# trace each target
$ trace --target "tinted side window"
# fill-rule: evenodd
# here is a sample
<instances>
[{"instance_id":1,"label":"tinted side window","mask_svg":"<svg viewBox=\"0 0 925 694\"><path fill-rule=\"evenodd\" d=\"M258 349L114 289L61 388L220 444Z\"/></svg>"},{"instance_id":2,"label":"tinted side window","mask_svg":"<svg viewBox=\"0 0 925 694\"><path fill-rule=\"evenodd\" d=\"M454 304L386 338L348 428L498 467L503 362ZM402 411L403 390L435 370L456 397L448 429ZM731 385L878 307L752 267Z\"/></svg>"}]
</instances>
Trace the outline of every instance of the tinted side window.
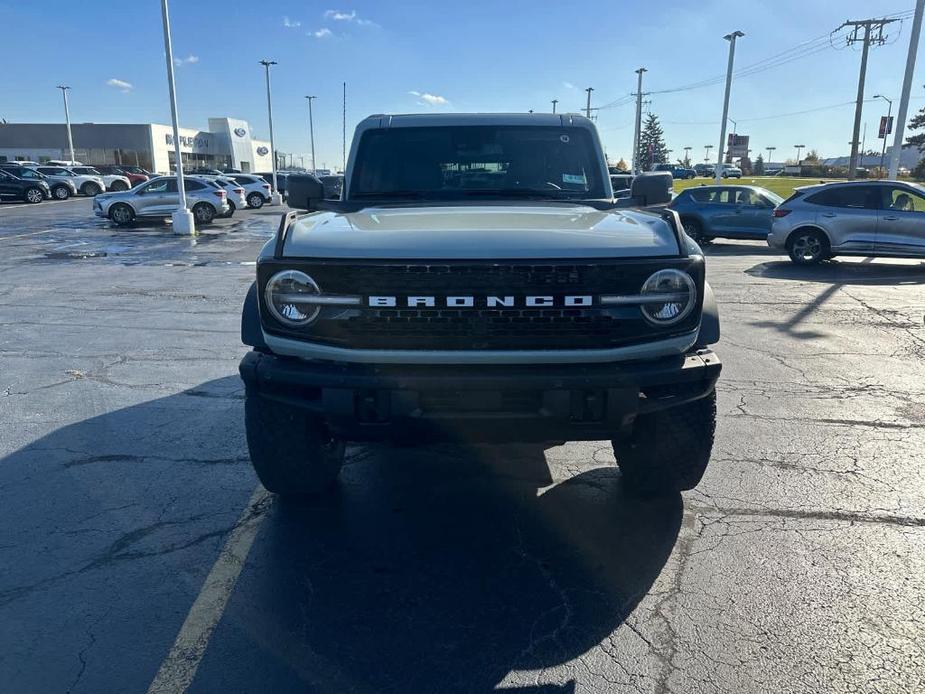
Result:
<instances>
[{"instance_id":1,"label":"tinted side window","mask_svg":"<svg viewBox=\"0 0 925 694\"><path fill-rule=\"evenodd\" d=\"M884 209L909 212L925 212L925 197L918 193L909 189L901 188L891 188L883 187L884 196L883 205Z\"/></svg>"},{"instance_id":2,"label":"tinted side window","mask_svg":"<svg viewBox=\"0 0 925 694\"><path fill-rule=\"evenodd\" d=\"M186 190L192 191L205 189L207 187L201 183L197 181L189 180L191 181L185 181L185 186Z\"/></svg>"},{"instance_id":3,"label":"tinted side window","mask_svg":"<svg viewBox=\"0 0 925 694\"><path fill-rule=\"evenodd\" d=\"M807 202L823 206L862 209L876 209L880 206L876 189L869 186L840 186L827 189L806 198Z\"/></svg>"}]
</instances>

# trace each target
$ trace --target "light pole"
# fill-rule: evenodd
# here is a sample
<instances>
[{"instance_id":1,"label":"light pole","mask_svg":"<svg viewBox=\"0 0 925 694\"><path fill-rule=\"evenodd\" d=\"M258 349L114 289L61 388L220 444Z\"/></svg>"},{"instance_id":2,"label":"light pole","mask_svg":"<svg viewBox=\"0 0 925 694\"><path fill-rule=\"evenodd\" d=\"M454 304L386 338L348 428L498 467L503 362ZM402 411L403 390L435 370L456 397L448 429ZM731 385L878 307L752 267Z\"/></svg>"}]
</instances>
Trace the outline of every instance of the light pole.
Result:
<instances>
[{"instance_id":1,"label":"light pole","mask_svg":"<svg viewBox=\"0 0 925 694\"><path fill-rule=\"evenodd\" d=\"M168 0L161 0L162 18L169 92L172 120L173 142L176 164L177 189L179 196L179 206L172 214L172 225L174 233L180 234L191 235L196 233L195 225L193 216L187 205L178 127L178 114L174 75L174 67L169 20Z\"/></svg>"},{"instance_id":2,"label":"light pole","mask_svg":"<svg viewBox=\"0 0 925 694\"><path fill-rule=\"evenodd\" d=\"M710 151L713 147L713 145L705 145L705 158L704 160L707 164L710 160Z\"/></svg>"},{"instance_id":3,"label":"light pole","mask_svg":"<svg viewBox=\"0 0 925 694\"><path fill-rule=\"evenodd\" d=\"M558 99L554 99L551 101L552 105L552 113L556 115L556 109L558 101Z\"/></svg>"},{"instance_id":4,"label":"light pole","mask_svg":"<svg viewBox=\"0 0 925 694\"><path fill-rule=\"evenodd\" d=\"M643 74L648 70L643 67L641 67L635 71L638 76L637 84L635 125L632 164L632 172L635 176L639 173L640 165L640 159L639 146L641 135L642 87Z\"/></svg>"},{"instance_id":5,"label":"light pole","mask_svg":"<svg viewBox=\"0 0 925 694\"><path fill-rule=\"evenodd\" d=\"M312 174L314 174L316 169L315 154L315 149L313 131L313 119L312 104L313 100L317 98L317 96L304 96L308 100L309 114L310 135L311 153L311 160Z\"/></svg>"},{"instance_id":6,"label":"light pole","mask_svg":"<svg viewBox=\"0 0 925 694\"><path fill-rule=\"evenodd\" d=\"M274 141L271 97L270 76L270 66L278 63L269 59L265 59L258 62L265 67L269 128L271 151L273 152L272 163L272 183L273 189L270 204L274 205L278 205L282 204L282 197L278 190L277 183L277 166L276 153Z\"/></svg>"},{"instance_id":7,"label":"light pole","mask_svg":"<svg viewBox=\"0 0 925 694\"><path fill-rule=\"evenodd\" d=\"M715 169L715 182L717 185L721 184L722 165L725 159L723 154L726 138L726 127L728 116L729 105L736 40L745 35L744 32L737 30L722 37L729 42L729 48L725 89L718 158L718 163Z\"/></svg>"},{"instance_id":8,"label":"light pole","mask_svg":"<svg viewBox=\"0 0 925 694\"><path fill-rule=\"evenodd\" d=\"M738 122L734 121L731 117L727 119L731 122L733 127L732 132L733 136L737 134L737 123Z\"/></svg>"},{"instance_id":9,"label":"light pole","mask_svg":"<svg viewBox=\"0 0 925 694\"><path fill-rule=\"evenodd\" d=\"M64 105L68 143L70 155L70 161L73 166L76 163L72 136L71 126L69 116L69 110L67 92L71 89L69 86L59 85L56 87L61 90L62 90Z\"/></svg>"},{"instance_id":10,"label":"light pole","mask_svg":"<svg viewBox=\"0 0 925 694\"><path fill-rule=\"evenodd\" d=\"M591 115L591 97L595 88L589 87L585 89L587 95L586 116L590 121Z\"/></svg>"},{"instance_id":11,"label":"light pole","mask_svg":"<svg viewBox=\"0 0 925 694\"><path fill-rule=\"evenodd\" d=\"M797 165L800 165L801 159L801 151L805 148L805 144L795 144L794 146L796 150L796 161Z\"/></svg>"},{"instance_id":12,"label":"light pole","mask_svg":"<svg viewBox=\"0 0 925 694\"><path fill-rule=\"evenodd\" d=\"M690 166L690 152L692 148L691 146L685 146L683 148L685 152L685 166Z\"/></svg>"},{"instance_id":13,"label":"light pole","mask_svg":"<svg viewBox=\"0 0 925 694\"><path fill-rule=\"evenodd\" d=\"M767 150L768 154L768 158L767 163L771 163L772 152L777 149L776 148L775 146L769 146L765 148Z\"/></svg>"},{"instance_id":14,"label":"light pole","mask_svg":"<svg viewBox=\"0 0 925 694\"><path fill-rule=\"evenodd\" d=\"M890 133L890 122L892 107L892 100L882 95L878 94L873 97L885 100L888 104L888 111L886 125L883 131L883 142L879 168L880 170L880 176L882 177L884 173L884 167L885 153L887 138Z\"/></svg>"}]
</instances>

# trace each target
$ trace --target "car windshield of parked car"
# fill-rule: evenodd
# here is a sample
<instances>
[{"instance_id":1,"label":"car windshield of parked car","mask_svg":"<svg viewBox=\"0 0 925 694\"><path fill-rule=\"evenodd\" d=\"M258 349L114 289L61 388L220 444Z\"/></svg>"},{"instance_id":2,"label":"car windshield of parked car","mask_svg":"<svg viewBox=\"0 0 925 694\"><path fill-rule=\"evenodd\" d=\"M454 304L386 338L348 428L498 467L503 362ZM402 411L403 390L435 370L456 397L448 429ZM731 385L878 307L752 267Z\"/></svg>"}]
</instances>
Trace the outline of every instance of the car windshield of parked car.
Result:
<instances>
[{"instance_id":1,"label":"car windshield of parked car","mask_svg":"<svg viewBox=\"0 0 925 694\"><path fill-rule=\"evenodd\" d=\"M44 175L41 173L32 169L24 168L11 172L15 175L22 179L44 179Z\"/></svg>"},{"instance_id":2,"label":"car windshield of parked car","mask_svg":"<svg viewBox=\"0 0 925 694\"><path fill-rule=\"evenodd\" d=\"M604 187L591 137L587 130L567 127L469 126L399 128L368 131L363 135L356 158L364 165L354 170L350 195L357 198L406 198L455 199L484 196L515 196L524 194L551 198L575 198L604 197Z\"/></svg>"},{"instance_id":3,"label":"car windshield of parked car","mask_svg":"<svg viewBox=\"0 0 925 694\"><path fill-rule=\"evenodd\" d=\"M37 170L41 173L45 175L58 176L74 176L74 173L66 169L58 167L42 167Z\"/></svg>"},{"instance_id":4,"label":"car windshield of parked car","mask_svg":"<svg viewBox=\"0 0 925 694\"><path fill-rule=\"evenodd\" d=\"M99 171L92 167L78 167L73 169L78 173L88 175L95 175L97 176L102 175Z\"/></svg>"}]
</instances>

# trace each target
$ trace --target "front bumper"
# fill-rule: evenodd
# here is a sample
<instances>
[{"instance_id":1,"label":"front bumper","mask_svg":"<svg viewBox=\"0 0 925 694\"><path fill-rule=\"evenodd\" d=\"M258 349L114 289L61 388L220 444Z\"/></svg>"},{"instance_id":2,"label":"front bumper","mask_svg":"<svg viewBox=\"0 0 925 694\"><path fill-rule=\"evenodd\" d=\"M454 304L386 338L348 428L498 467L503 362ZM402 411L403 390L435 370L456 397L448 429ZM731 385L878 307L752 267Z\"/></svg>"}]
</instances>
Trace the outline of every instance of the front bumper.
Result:
<instances>
[{"instance_id":1,"label":"front bumper","mask_svg":"<svg viewBox=\"0 0 925 694\"><path fill-rule=\"evenodd\" d=\"M239 368L249 398L267 399L320 415L336 435L348 440L407 439L525 441L590 440L610 439L631 425L637 415L668 408L710 395L721 372L721 362L711 350L699 350L687 354L647 361L596 364L482 365L372 365L299 360L252 351L245 356Z\"/></svg>"}]
</instances>

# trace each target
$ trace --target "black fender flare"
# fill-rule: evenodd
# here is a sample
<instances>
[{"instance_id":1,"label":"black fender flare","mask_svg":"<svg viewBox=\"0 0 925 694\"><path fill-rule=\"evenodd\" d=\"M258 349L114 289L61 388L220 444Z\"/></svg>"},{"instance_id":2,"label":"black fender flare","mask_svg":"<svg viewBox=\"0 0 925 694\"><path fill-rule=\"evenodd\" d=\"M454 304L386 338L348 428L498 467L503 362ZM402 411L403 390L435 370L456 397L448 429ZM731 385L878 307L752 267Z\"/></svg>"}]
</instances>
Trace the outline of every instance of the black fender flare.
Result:
<instances>
[{"instance_id":1,"label":"black fender flare","mask_svg":"<svg viewBox=\"0 0 925 694\"><path fill-rule=\"evenodd\" d=\"M243 343L259 351L271 352L265 342L261 326L256 282L252 282L246 295L242 309L241 330L241 339Z\"/></svg>"},{"instance_id":2,"label":"black fender flare","mask_svg":"<svg viewBox=\"0 0 925 694\"><path fill-rule=\"evenodd\" d=\"M702 348L718 342L720 338L720 324L718 307L714 293L709 283L704 282L704 294L700 328L697 339L695 344L695 348Z\"/></svg>"}]
</instances>

